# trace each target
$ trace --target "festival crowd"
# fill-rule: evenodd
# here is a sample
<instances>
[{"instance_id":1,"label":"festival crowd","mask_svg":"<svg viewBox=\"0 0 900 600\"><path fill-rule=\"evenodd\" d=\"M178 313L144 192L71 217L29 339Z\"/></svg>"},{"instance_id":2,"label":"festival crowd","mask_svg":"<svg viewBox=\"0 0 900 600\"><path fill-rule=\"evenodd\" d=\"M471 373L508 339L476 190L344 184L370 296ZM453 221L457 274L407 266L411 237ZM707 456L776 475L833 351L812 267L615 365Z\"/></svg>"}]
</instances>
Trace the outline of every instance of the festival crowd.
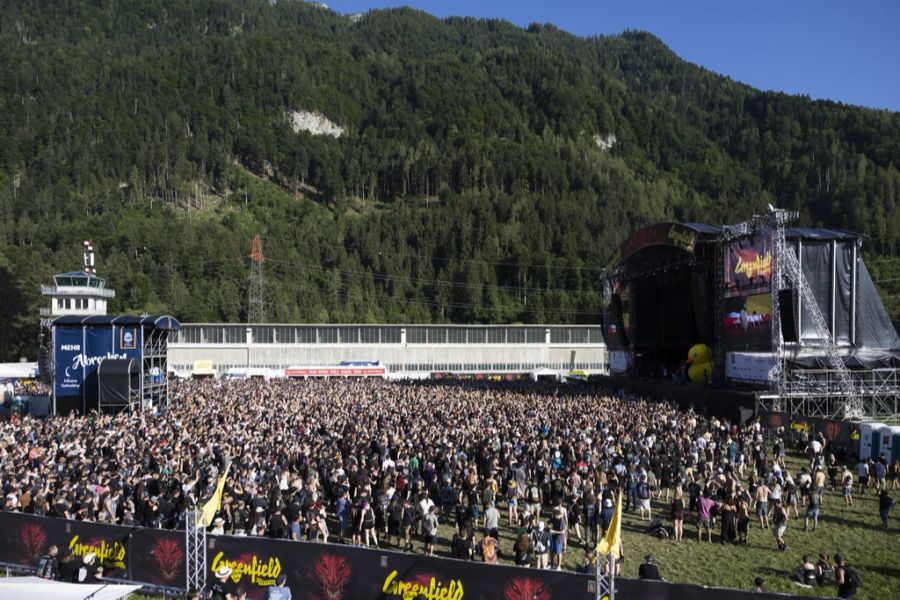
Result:
<instances>
[{"instance_id":1,"label":"festival crowd","mask_svg":"<svg viewBox=\"0 0 900 600\"><path fill-rule=\"evenodd\" d=\"M5 510L134 526L183 528L187 510L209 499L219 477L227 470L222 505L209 529L214 533L347 543L435 552L439 523L453 525L452 556L498 562L501 532L514 537L512 562L524 566L561 568L566 551L579 544L586 548L580 569L593 570L593 549L612 519L615 500L621 490L625 511L637 511L651 535L683 539L685 515L695 515L697 539L725 543L746 543L752 525L771 529L777 549L785 550L784 531L792 517L815 531L825 489L840 490L846 502L869 485L881 496L881 520L886 527L892 502L887 491L898 488L898 463L862 461L853 472L840 466L834 448L821 436L801 441L809 463L795 474L786 469L784 431L764 431L758 423L744 427L662 403L616 396L600 388L524 382L389 382L378 380L193 380L174 383L168 408L165 412L13 419L0 426L0 468ZM650 500L664 501L671 509L664 516L653 513Z\"/></svg>"}]
</instances>

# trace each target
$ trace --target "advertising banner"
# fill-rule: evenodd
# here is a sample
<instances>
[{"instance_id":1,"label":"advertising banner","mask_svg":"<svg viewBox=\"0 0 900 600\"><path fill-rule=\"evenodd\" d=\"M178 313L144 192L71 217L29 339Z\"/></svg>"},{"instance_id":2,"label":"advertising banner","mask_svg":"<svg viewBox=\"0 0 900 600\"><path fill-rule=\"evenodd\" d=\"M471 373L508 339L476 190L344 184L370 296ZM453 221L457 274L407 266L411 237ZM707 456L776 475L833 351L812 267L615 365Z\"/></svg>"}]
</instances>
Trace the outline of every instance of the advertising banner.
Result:
<instances>
[{"instance_id":1,"label":"advertising banner","mask_svg":"<svg viewBox=\"0 0 900 600\"><path fill-rule=\"evenodd\" d=\"M57 396L80 396L82 392L83 376L83 364L81 360L83 349L82 328L55 328L55 345L54 349L55 365L55 392Z\"/></svg>"},{"instance_id":2,"label":"advertising banner","mask_svg":"<svg viewBox=\"0 0 900 600\"><path fill-rule=\"evenodd\" d=\"M186 585L185 562L185 537L183 531L175 531L117 526L33 516L16 513L0 512L0 562L36 568L39 559L53 544L59 548L59 557L62 561L71 550L72 561L80 568L87 553L95 553L97 564L103 566L105 576L159 586L183 589Z\"/></svg>"},{"instance_id":3,"label":"advertising banner","mask_svg":"<svg viewBox=\"0 0 900 600\"><path fill-rule=\"evenodd\" d=\"M746 296L738 296L726 298L725 303L723 330L723 340L724 346L727 350L767 352L771 350L772 326L772 299L771 292Z\"/></svg>"},{"instance_id":4,"label":"advertising banner","mask_svg":"<svg viewBox=\"0 0 900 600\"><path fill-rule=\"evenodd\" d=\"M726 378L730 380L766 384L773 380L773 371L775 367L775 356L771 353L728 352L726 356Z\"/></svg>"},{"instance_id":5,"label":"advertising banner","mask_svg":"<svg viewBox=\"0 0 900 600\"><path fill-rule=\"evenodd\" d=\"M771 291L771 282L773 261L771 232L736 239L730 242L725 253L725 294L726 298L737 296L747 296Z\"/></svg>"},{"instance_id":6,"label":"advertising banner","mask_svg":"<svg viewBox=\"0 0 900 600\"><path fill-rule=\"evenodd\" d=\"M212 583L215 571L224 565L230 568L230 581L245 590L249 599L262 600L281 574L286 577L293 596L311 600L382 599L411 600L420 594L429 600L595 600L595 580L592 575L541 570L425 556L378 549L371 550L344 545L298 542L256 537L208 536L206 582ZM184 531L124 527L0 512L0 563L36 568L41 555L56 544L61 558L70 553L80 567L86 554L94 552L107 577L160 587L184 589L186 584ZM620 600L772 600L783 596L724 589L616 578L616 597Z\"/></svg>"}]
</instances>

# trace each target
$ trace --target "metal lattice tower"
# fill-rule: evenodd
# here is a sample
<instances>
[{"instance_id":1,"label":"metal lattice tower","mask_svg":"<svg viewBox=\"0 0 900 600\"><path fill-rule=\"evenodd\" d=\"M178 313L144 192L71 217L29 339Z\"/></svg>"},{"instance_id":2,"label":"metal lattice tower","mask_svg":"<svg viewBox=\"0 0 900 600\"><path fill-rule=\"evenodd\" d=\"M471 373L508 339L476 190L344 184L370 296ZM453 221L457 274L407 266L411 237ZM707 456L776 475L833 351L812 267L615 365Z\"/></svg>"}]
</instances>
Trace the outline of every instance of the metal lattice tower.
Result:
<instances>
[{"instance_id":1,"label":"metal lattice tower","mask_svg":"<svg viewBox=\"0 0 900 600\"><path fill-rule=\"evenodd\" d=\"M250 257L251 261L250 266L250 272L248 302L248 323L262 323L266 322L265 313L265 299L264 295L265 283L265 277L263 269L264 256L263 254L261 237L258 233L253 239Z\"/></svg>"},{"instance_id":2,"label":"metal lattice tower","mask_svg":"<svg viewBox=\"0 0 900 600\"><path fill-rule=\"evenodd\" d=\"M776 370L777 380L782 390L787 388L787 371L784 365L785 352L780 320L780 310L778 292L785 288L785 277L789 280L797 294L801 303L807 310L829 362L837 375L837 382L844 400L844 418L860 418L864 414L862 403L856 392L850 373L839 354L832 334L805 277L793 247L786 243L784 227L785 223L790 217L788 211L776 208L771 214L773 233L773 245L775 249L772 299L773 305L773 344L776 355Z\"/></svg>"},{"instance_id":3,"label":"metal lattice tower","mask_svg":"<svg viewBox=\"0 0 900 600\"><path fill-rule=\"evenodd\" d=\"M185 513L185 526L186 570L188 591L192 589L202 592L205 585L206 555L206 528L202 522L203 517L200 511L193 507Z\"/></svg>"}]
</instances>

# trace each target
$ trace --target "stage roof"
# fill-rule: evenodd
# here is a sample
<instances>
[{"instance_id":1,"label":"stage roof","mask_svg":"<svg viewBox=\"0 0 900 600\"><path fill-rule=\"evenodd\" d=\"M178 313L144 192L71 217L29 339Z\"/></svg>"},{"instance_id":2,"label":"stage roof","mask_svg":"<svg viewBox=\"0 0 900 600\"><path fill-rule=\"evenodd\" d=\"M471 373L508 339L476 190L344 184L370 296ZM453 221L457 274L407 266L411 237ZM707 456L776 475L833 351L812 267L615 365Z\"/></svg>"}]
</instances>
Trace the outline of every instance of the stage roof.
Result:
<instances>
[{"instance_id":1,"label":"stage roof","mask_svg":"<svg viewBox=\"0 0 900 600\"><path fill-rule=\"evenodd\" d=\"M793 227L795 228L785 228L785 234L788 239L828 240L849 240L860 239L862 236L858 233L842 229ZM703 223L689 222L683 223L662 223L665 225L677 225L691 230L703 236L712 236L717 235L723 231L724 226Z\"/></svg>"},{"instance_id":2,"label":"stage roof","mask_svg":"<svg viewBox=\"0 0 900 600\"><path fill-rule=\"evenodd\" d=\"M139 326L172 331L178 331L182 328L180 322L172 316L166 315L155 315L133 316L128 315L118 316L95 315L89 316L67 315L56 318L52 322L52 326L81 326L86 325L99 327L116 325L121 326Z\"/></svg>"}]
</instances>

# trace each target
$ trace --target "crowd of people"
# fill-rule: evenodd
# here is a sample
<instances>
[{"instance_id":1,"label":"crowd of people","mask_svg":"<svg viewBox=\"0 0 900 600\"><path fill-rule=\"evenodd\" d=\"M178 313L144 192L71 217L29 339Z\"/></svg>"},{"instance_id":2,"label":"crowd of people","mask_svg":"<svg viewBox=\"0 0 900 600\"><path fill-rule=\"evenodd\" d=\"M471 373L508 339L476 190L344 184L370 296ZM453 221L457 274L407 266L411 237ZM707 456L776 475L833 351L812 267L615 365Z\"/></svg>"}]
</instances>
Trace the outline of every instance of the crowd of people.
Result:
<instances>
[{"instance_id":1,"label":"crowd of people","mask_svg":"<svg viewBox=\"0 0 900 600\"><path fill-rule=\"evenodd\" d=\"M4 509L62 518L161 528L183 528L187 509L204 503L227 468L222 506L210 527L213 533L349 543L435 553L441 522L454 527L450 548L453 557L498 562L501 534L514 535L513 556L505 557L522 566L562 568L566 552L578 544L586 549L582 568L590 568L592 548L609 525L619 491L626 511L637 512L651 534L682 540L686 516L695 514L697 540L747 544L751 526L772 530L777 548L785 550L784 532L790 520L804 514L804 526L815 531L825 488L841 489L846 502L851 502L855 484L868 487L870 475L883 498L900 484L898 463L887 465L877 459L857 467L858 482L839 464L829 443L821 436L804 441L808 464L792 475L786 467L783 431L764 431L758 423L744 427L665 404L617 396L599 388L516 382L389 382L378 380L235 381L195 380L174 383L166 412L13 419L0 427L0 454ZM670 514L655 514L650 500L670 506ZM882 521L887 525L891 502L882 501Z\"/></svg>"}]
</instances>

